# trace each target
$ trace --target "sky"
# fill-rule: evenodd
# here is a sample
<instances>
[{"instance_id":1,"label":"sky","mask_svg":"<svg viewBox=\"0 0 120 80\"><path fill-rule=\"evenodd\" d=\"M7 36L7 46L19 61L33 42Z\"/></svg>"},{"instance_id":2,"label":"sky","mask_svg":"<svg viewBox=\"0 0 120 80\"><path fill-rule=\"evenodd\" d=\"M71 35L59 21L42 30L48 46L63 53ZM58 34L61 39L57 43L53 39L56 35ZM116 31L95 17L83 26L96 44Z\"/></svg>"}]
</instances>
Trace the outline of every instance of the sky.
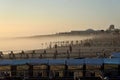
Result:
<instances>
[{"instance_id":1,"label":"sky","mask_svg":"<svg viewBox=\"0 0 120 80\"><path fill-rule=\"evenodd\" d=\"M0 0L0 37L4 37L23 36L39 35L48 34L53 34L58 32L62 32L74 30L83 30L91 28L96 29L106 29L108 28L110 24L114 24L117 28L120 28L120 4L120 0Z\"/></svg>"}]
</instances>

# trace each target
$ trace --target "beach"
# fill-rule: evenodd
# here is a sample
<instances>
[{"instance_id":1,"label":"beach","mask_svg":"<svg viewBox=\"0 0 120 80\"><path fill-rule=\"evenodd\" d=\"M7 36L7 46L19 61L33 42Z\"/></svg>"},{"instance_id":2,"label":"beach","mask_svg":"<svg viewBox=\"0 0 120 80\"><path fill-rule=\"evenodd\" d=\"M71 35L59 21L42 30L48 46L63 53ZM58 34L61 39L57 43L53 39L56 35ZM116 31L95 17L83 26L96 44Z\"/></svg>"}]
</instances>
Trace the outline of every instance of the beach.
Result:
<instances>
[{"instance_id":1,"label":"beach","mask_svg":"<svg viewBox=\"0 0 120 80\"><path fill-rule=\"evenodd\" d=\"M103 35L105 36L99 35L101 36L95 36L95 37L83 40L79 40L61 41L62 42L58 41L53 43L54 44L49 44L47 48L42 49L28 50L23 50L16 52L13 51L11 57L13 57L17 59L24 58L41 58L50 59L54 58L58 59L65 58L84 58L88 57L86 58L102 57L110 57L112 53L117 52L119 52L120 50L120 40L119 42L120 36L118 35ZM3 55L3 58L9 59L11 52L10 52L7 54ZM72 50L69 49L71 48Z\"/></svg>"}]
</instances>

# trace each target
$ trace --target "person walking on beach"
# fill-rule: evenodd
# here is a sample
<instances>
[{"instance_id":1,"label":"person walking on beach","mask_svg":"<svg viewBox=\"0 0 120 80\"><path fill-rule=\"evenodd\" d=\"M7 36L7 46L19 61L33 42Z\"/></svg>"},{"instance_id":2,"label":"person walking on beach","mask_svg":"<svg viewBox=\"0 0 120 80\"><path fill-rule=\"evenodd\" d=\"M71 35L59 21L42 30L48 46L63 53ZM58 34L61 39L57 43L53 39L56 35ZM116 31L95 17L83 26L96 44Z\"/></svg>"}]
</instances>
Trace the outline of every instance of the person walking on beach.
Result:
<instances>
[{"instance_id":1,"label":"person walking on beach","mask_svg":"<svg viewBox=\"0 0 120 80\"><path fill-rule=\"evenodd\" d=\"M36 53L34 49L31 54L31 57L34 58Z\"/></svg>"},{"instance_id":2,"label":"person walking on beach","mask_svg":"<svg viewBox=\"0 0 120 80\"><path fill-rule=\"evenodd\" d=\"M23 58L25 53L24 53L23 49L20 54L19 52L20 56L21 60Z\"/></svg>"},{"instance_id":3,"label":"person walking on beach","mask_svg":"<svg viewBox=\"0 0 120 80\"><path fill-rule=\"evenodd\" d=\"M69 50L71 54L72 51L72 47L73 46L69 45Z\"/></svg>"},{"instance_id":4,"label":"person walking on beach","mask_svg":"<svg viewBox=\"0 0 120 80\"><path fill-rule=\"evenodd\" d=\"M1 50L0 52L0 58L4 57L3 56L3 52Z\"/></svg>"},{"instance_id":5,"label":"person walking on beach","mask_svg":"<svg viewBox=\"0 0 120 80\"><path fill-rule=\"evenodd\" d=\"M57 44L55 44L55 49L57 49Z\"/></svg>"},{"instance_id":6,"label":"person walking on beach","mask_svg":"<svg viewBox=\"0 0 120 80\"><path fill-rule=\"evenodd\" d=\"M45 49L43 53L46 54L46 50Z\"/></svg>"},{"instance_id":7,"label":"person walking on beach","mask_svg":"<svg viewBox=\"0 0 120 80\"><path fill-rule=\"evenodd\" d=\"M26 53L26 59L30 58L29 57L28 53L27 55Z\"/></svg>"},{"instance_id":8,"label":"person walking on beach","mask_svg":"<svg viewBox=\"0 0 120 80\"><path fill-rule=\"evenodd\" d=\"M15 55L12 50L9 54L9 58L11 59L15 58Z\"/></svg>"},{"instance_id":9,"label":"person walking on beach","mask_svg":"<svg viewBox=\"0 0 120 80\"><path fill-rule=\"evenodd\" d=\"M68 49L67 51L67 59L71 58L70 57L70 53Z\"/></svg>"},{"instance_id":10,"label":"person walking on beach","mask_svg":"<svg viewBox=\"0 0 120 80\"><path fill-rule=\"evenodd\" d=\"M42 59L42 55L41 53L39 58Z\"/></svg>"},{"instance_id":11,"label":"person walking on beach","mask_svg":"<svg viewBox=\"0 0 120 80\"><path fill-rule=\"evenodd\" d=\"M55 50L54 57L54 59L56 59L56 55L57 57L58 52L59 51Z\"/></svg>"}]
</instances>

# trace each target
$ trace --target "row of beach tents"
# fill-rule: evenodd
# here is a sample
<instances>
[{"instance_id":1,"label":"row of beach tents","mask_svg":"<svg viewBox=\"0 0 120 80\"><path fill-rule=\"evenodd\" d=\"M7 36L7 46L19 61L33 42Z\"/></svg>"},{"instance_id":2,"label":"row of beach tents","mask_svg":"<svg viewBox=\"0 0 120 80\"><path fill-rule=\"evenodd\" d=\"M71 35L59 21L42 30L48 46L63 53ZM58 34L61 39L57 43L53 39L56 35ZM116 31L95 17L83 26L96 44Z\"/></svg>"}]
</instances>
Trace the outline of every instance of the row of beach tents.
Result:
<instances>
[{"instance_id":1,"label":"row of beach tents","mask_svg":"<svg viewBox=\"0 0 120 80\"><path fill-rule=\"evenodd\" d=\"M23 65L27 64L34 65L44 65L42 64L49 65L69 65L67 66L73 65L74 66L86 64L87 65L96 65L109 64L113 64L120 65L120 53L113 53L112 56L112 58L91 58L77 59L37 59L39 58L33 59L17 59L9 60L11 59L5 60L0 60L0 66L6 66L19 65Z\"/></svg>"}]
</instances>

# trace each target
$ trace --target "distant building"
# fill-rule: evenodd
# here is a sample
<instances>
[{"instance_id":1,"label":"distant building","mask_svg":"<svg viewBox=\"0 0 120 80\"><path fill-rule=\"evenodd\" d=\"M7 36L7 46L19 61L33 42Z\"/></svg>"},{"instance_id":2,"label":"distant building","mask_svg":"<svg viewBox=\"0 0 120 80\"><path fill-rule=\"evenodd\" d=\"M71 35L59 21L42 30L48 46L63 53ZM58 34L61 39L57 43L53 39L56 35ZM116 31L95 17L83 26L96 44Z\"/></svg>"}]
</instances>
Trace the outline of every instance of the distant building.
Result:
<instances>
[{"instance_id":1,"label":"distant building","mask_svg":"<svg viewBox=\"0 0 120 80\"><path fill-rule=\"evenodd\" d=\"M58 33L58 35L91 35L102 34L115 33L120 33L120 29L116 29L114 25L112 23L112 26L111 24L107 30L100 30L88 29L83 31L79 30L73 30L70 32L66 32Z\"/></svg>"}]
</instances>

